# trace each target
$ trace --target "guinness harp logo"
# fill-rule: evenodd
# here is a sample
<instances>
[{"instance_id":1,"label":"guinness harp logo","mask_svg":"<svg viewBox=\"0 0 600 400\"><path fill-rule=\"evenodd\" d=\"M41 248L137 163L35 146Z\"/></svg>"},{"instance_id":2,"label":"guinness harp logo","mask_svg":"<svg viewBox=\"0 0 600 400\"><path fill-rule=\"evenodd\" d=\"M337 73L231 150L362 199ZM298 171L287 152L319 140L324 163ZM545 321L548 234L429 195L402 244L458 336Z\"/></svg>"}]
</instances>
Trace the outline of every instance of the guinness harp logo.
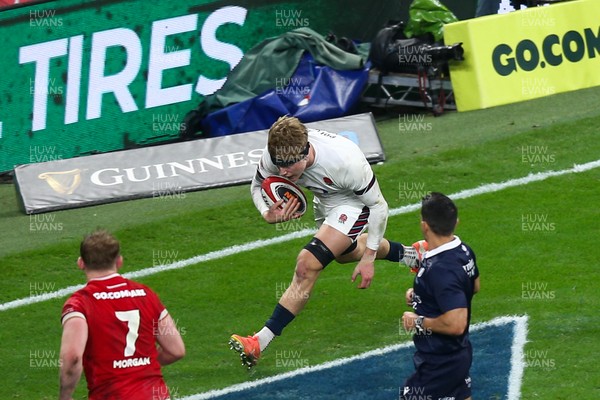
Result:
<instances>
[{"instance_id":1,"label":"guinness harp logo","mask_svg":"<svg viewBox=\"0 0 600 400\"><path fill-rule=\"evenodd\" d=\"M72 194L75 190L81 183L81 169L74 169L69 171L49 172L41 173L38 178L46 181L51 188L56 192L60 194Z\"/></svg>"}]
</instances>

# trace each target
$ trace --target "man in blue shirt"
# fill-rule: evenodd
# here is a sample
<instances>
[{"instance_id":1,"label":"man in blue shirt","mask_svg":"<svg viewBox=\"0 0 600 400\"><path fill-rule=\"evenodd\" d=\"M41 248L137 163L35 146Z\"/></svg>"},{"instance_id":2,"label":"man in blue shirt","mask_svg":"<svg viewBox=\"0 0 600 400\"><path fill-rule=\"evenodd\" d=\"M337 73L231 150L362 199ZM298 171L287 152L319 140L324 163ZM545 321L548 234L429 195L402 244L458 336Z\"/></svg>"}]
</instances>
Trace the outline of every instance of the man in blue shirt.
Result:
<instances>
[{"instance_id":1,"label":"man in blue shirt","mask_svg":"<svg viewBox=\"0 0 600 400\"><path fill-rule=\"evenodd\" d=\"M406 381L404 385L402 399L407 400L425 398L433 400L471 400L471 380L469 373L472 360L472 350L469 338L469 326L471 314L471 302L473 295L479 291L479 273L476 263L476 258L471 248L453 234L458 220L457 208L450 198L440 193L434 192L423 198L421 212L421 228L428 247L414 281L413 287L406 291L406 303L413 308L415 312L404 312L402 319L405 330L414 332L413 339L416 349L413 359L416 371Z\"/></svg>"}]
</instances>

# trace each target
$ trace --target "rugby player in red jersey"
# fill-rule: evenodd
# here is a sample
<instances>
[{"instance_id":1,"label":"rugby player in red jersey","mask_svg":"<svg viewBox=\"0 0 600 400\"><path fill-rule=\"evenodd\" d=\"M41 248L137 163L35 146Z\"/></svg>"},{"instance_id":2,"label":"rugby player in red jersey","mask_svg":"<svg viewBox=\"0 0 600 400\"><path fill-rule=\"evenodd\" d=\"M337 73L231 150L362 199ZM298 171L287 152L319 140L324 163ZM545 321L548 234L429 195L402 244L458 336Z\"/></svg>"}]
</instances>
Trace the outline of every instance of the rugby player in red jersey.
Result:
<instances>
[{"instance_id":1,"label":"rugby player in red jersey","mask_svg":"<svg viewBox=\"0 0 600 400\"><path fill-rule=\"evenodd\" d=\"M185 356L185 346L175 323L155 293L146 286L124 278L116 272L123 264L119 242L108 232L99 230L85 237L80 246L80 255L77 265L86 275L87 285L73 294L64 304L62 314L63 330L60 353L60 400L70 400L83 371L87 379L88 398L92 400L169 400L170 394L161 374L161 366L173 363Z\"/></svg>"}]
</instances>

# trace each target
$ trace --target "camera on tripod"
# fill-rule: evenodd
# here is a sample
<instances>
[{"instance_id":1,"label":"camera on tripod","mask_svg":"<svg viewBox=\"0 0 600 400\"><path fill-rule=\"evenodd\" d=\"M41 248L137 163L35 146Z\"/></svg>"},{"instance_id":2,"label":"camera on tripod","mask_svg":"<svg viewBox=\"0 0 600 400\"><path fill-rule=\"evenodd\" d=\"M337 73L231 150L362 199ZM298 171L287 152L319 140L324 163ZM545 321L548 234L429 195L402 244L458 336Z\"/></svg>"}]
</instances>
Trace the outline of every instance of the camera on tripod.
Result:
<instances>
[{"instance_id":1,"label":"camera on tripod","mask_svg":"<svg viewBox=\"0 0 600 400\"><path fill-rule=\"evenodd\" d=\"M464 50L461 42L450 45L441 46L427 45L422 46L421 51L426 55L430 56L432 64L441 64L446 63L450 60L455 60L460 61L464 60Z\"/></svg>"}]
</instances>

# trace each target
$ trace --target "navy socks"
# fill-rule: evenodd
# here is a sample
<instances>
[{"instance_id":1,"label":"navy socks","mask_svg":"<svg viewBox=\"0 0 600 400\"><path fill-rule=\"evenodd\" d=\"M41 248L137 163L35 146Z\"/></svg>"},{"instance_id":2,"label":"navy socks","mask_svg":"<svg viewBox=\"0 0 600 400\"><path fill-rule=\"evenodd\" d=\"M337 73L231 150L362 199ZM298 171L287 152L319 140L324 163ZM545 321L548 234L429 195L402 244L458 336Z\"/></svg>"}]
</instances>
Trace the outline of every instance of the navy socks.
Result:
<instances>
[{"instance_id":1,"label":"navy socks","mask_svg":"<svg viewBox=\"0 0 600 400\"><path fill-rule=\"evenodd\" d=\"M275 308L271 317L264 325L271 330L277 336L281 335L282 331L296 316L280 304L278 303Z\"/></svg>"},{"instance_id":2,"label":"navy socks","mask_svg":"<svg viewBox=\"0 0 600 400\"><path fill-rule=\"evenodd\" d=\"M386 259L393 262L400 262L404 254L404 249L402 244L397 242L395 242L388 240L388 241L390 245L390 249L388 255L384 258Z\"/></svg>"}]
</instances>

